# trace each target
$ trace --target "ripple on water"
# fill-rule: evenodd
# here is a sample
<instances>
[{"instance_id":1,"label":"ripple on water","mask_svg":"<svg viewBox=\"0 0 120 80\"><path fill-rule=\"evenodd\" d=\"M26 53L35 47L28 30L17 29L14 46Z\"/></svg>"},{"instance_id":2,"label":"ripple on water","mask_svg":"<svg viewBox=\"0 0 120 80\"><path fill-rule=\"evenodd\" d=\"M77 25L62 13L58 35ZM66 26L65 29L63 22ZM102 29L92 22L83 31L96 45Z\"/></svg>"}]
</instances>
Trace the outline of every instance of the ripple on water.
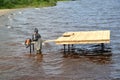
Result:
<instances>
[{"instance_id":1,"label":"ripple on water","mask_svg":"<svg viewBox=\"0 0 120 80\"><path fill-rule=\"evenodd\" d=\"M80 0L75 1L63 2L58 2L56 6L52 7L40 8L34 9L32 8L21 10L21 12L16 12L15 15L9 15L9 19L4 20L0 20L1 21L0 26L2 27L0 30L0 46L0 56L4 57L0 57L0 69L2 76L3 80L19 80L24 79L37 80L41 79L42 80L72 80L104 80L119 79L120 77L119 73L120 75L119 62L120 62L119 57L120 49L119 45L120 43L119 39L120 35L120 9L119 0ZM101 30L111 30L111 43L112 51L113 55L110 57L98 57L94 56L90 57L86 56L87 57L83 57L76 55L72 55L65 57L64 58L61 49L63 47L53 44L55 43L49 43L44 45L42 50L43 52L43 56L37 55L33 51L31 55L29 53L29 49L27 49L21 44L19 43L24 42L25 39L29 37L31 38L31 36L35 27L37 27L43 39L43 40L50 39L55 39L60 36L65 32L72 31L80 31ZM3 25L9 25L13 27L13 29L6 30L6 29L1 26L3 26L2 22L4 21L7 23ZM20 56L22 57L22 59L18 58L7 58L4 56ZM14 79L12 79L7 75L13 76ZM77 46L82 48L84 47L82 44L81 46ZM7 71L4 75L3 71ZM9 78L11 79L6 79Z\"/></svg>"},{"instance_id":2,"label":"ripple on water","mask_svg":"<svg viewBox=\"0 0 120 80\"><path fill-rule=\"evenodd\" d=\"M0 73L13 69L15 66L13 65L5 65L1 64L0 67Z\"/></svg>"}]
</instances>

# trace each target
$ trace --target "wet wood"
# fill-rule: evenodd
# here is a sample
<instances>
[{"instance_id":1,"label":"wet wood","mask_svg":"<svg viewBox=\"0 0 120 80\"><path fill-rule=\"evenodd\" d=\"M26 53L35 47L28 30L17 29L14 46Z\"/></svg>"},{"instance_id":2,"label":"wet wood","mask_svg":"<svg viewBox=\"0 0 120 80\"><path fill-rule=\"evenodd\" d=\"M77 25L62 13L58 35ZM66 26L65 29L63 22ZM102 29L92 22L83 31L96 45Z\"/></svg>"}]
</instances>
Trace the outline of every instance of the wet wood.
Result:
<instances>
[{"instance_id":1,"label":"wet wood","mask_svg":"<svg viewBox=\"0 0 120 80\"><path fill-rule=\"evenodd\" d=\"M55 40L56 44L59 44L57 45L62 44L86 44L101 43L110 43L110 30L104 30L102 31L88 31L74 32L67 32L62 35L62 37L59 37L59 38Z\"/></svg>"}]
</instances>

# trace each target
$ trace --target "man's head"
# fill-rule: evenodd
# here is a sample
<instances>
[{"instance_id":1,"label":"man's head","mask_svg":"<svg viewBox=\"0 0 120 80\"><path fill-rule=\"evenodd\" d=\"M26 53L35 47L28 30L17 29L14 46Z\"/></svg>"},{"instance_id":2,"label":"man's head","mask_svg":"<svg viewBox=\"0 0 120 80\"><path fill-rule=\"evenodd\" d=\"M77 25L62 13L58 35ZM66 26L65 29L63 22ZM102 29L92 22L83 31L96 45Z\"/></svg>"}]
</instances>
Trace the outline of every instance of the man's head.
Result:
<instances>
[{"instance_id":1,"label":"man's head","mask_svg":"<svg viewBox=\"0 0 120 80\"><path fill-rule=\"evenodd\" d=\"M34 30L34 33L38 33L38 29L36 27Z\"/></svg>"}]
</instances>

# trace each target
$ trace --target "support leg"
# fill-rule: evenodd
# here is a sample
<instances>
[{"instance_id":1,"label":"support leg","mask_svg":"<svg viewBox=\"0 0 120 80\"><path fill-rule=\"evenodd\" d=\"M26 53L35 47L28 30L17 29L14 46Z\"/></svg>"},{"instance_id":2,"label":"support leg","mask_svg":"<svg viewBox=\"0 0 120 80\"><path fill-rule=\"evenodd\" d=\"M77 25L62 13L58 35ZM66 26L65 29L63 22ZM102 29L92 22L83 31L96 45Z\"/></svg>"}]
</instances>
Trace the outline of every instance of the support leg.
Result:
<instances>
[{"instance_id":1,"label":"support leg","mask_svg":"<svg viewBox=\"0 0 120 80\"><path fill-rule=\"evenodd\" d=\"M31 53L31 43L30 45L30 55Z\"/></svg>"},{"instance_id":2,"label":"support leg","mask_svg":"<svg viewBox=\"0 0 120 80\"><path fill-rule=\"evenodd\" d=\"M74 45L72 43L72 50L71 48L73 54L74 52Z\"/></svg>"},{"instance_id":3,"label":"support leg","mask_svg":"<svg viewBox=\"0 0 120 80\"><path fill-rule=\"evenodd\" d=\"M101 51L103 52L105 47L103 42L102 44L101 42Z\"/></svg>"},{"instance_id":4,"label":"support leg","mask_svg":"<svg viewBox=\"0 0 120 80\"><path fill-rule=\"evenodd\" d=\"M70 45L68 43L68 53L70 53Z\"/></svg>"},{"instance_id":5,"label":"support leg","mask_svg":"<svg viewBox=\"0 0 120 80\"><path fill-rule=\"evenodd\" d=\"M63 47L64 45L64 54L66 54L66 45L64 43Z\"/></svg>"},{"instance_id":6,"label":"support leg","mask_svg":"<svg viewBox=\"0 0 120 80\"><path fill-rule=\"evenodd\" d=\"M34 50L34 43L33 45L33 52Z\"/></svg>"},{"instance_id":7,"label":"support leg","mask_svg":"<svg viewBox=\"0 0 120 80\"><path fill-rule=\"evenodd\" d=\"M74 45L72 43L72 49Z\"/></svg>"}]
</instances>

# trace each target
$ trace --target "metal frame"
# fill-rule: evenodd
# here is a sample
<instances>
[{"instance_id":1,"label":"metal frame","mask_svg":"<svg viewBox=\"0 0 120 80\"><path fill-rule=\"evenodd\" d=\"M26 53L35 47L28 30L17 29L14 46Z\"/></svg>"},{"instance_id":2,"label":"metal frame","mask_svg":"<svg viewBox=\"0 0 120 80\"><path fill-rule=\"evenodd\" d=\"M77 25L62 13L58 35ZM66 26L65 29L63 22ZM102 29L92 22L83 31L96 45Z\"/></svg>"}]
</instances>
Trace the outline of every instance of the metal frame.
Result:
<instances>
[{"instance_id":1,"label":"metal frame","mask_svg":"<svg viewBox=\"0 0 120 80\"><path fill-rule=\"evenodd\" d=\"M73 46L75 45L71 44L72 45L68 44L63 44L64 48L64 52L63 50L64 54L66 54L66 45L68 45L67 51L69 52L67 53L71 53L71 51L74 52L74 47ZM101 52L104 52L105 51L105 47L104 43L101 43ZM70 46L71 46L71 47L70 48Z\"/></svg>"}]
</instances>

